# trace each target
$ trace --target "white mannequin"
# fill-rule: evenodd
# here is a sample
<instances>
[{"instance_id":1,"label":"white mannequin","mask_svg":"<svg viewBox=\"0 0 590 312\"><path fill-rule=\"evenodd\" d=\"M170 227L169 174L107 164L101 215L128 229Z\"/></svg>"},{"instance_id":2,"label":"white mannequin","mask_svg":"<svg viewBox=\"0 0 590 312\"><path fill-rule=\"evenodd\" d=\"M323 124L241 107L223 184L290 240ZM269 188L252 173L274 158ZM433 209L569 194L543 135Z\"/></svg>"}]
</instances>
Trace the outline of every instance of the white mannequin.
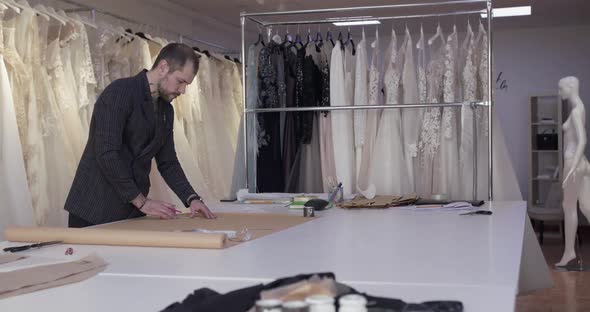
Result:
<instances>
[{"instance_id":1,"label":"white mannequin","mask_svg":"<svg viewBox=\"0 0 590 312\"><path fill-rule=\"evenodd\" d=\"M570 115L563 125L564 141L564 171L566 175L562 185L564 191L563 198L563 204L565 227L565 248L562 260L555 265L557 266L565 266L572 260L576 258L574 246L578 224L577 203L579 200L581 212L588 218L590 217L590 164L584 154L587 141L585 127L585 110L584 105L579 96L579 82L577 78L571 76L563 78L559 81L559 94L562 99L569 102L571 109Z\"/></svg>"}]
</instances>

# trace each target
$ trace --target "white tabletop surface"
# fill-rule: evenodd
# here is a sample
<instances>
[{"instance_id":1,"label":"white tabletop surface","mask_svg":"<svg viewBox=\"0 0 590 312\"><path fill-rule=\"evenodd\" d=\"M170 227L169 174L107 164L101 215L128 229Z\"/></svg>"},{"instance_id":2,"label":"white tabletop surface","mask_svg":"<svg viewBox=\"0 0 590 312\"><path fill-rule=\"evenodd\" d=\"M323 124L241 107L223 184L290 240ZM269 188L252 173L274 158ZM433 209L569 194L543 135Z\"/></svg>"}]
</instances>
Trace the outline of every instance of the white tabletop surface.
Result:
<instances>
[{"instance_id":1,"label":"white tabletop surface","mask_svg":"<svg viewBox=\"0 0 590 312\"><path fill-rule=\"evenodd\" d=\"M77 254L96 252L111 264L101 275L85 282L0 301L0 310L6 311L3 306L42 304L60 303L47 293L63 292L71 296L77 292L88 295L77 297L97 303L125 285L134 285L149 295L144 303L147 309L157 310L176 300L180 300L197 287L208 287L223 292L295 274L315 272L334 272L339 281L375 295L394 297L409 301L457 299L465 303L467 311L509 311L513 309L518 283L526 210L525 202L494 202L484 206L494 211L492 216L459 216L458 212L412 211L395 209L379 210L350 210L332 209L321 213L312 221L271 235L222 250L96 246L73 246ZM235 211L289 213L282 207L224 204L215 211ZM30 252L36 255L54 256L62 255L67 246L53 246ZM102 310L123 310L125 302L111 308L112 302L105 302ZM134 294L120 297L132 307L137 304ZM0 246L15 245L4 241Z\"/></svg>"}]
</instances>

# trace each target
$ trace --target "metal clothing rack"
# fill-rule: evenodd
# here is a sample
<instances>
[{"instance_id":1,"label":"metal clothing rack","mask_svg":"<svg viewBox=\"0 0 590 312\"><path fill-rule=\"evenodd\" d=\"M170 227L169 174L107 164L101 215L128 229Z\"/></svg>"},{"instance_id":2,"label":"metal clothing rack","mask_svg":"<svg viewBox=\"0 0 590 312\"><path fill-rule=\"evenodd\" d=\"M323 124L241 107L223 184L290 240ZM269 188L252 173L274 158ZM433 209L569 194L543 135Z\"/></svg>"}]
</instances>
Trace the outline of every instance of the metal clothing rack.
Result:
<instances>
[{"instance_id":1,"label":"metal clothing rack","mask_svg":"<svg viewBox=\"0 0 590 312\"><path fill-rule=\"evenodd\" d=\"M69 9L65 11L70 12L90 12L91 15L94 21L97 13L98 13L112 17L129 23L141 25L145 25L146 24L135 20L119 15L105 11L83 4L70 0L57 0L71 5L78 7L74 9ZM236 52L217 44L203 40L194 38L184 35L172 30L164 29L165 31L178 34L178 42L182 43L184 39L213 47L220 50L219 52L223 52L227 54L237 54Z\"/></svg>"},{"instance_id":2,"label":"metal clothing rack","mask_svg":"<svg viewBox=\"0 0 590 312\"><path fill-rule=\"evenodd\" d=\"M488 127L489 131L488 140L488 200L493 200L493 134L492 111L494 105L492 79L492 22L493 18L492 11L492 0L449 0L451 1L408 4L400 4L373 6L350 7L325 9L248 13L244 12L240 13L242 67L243 75L242 84L244 152L245 166L248 178L247 185L251 193L256 191L256 176L248 165L249 160L248 149L248 114L253 114L277 112L328 111L344 110L379 109L410 109L415 108L468 106L474 110L479 106L487 107L488 113ZM319 24L352 21L377 20L389 20L447 16L474 14L480 14L487 13L488 77L488 97L486 101L443 103L423 103L396 105L389 104L381 105L355 106L305 107L275 108L247 108L247 83L246 66L247 62L246 55L245 30L247 19L263 27L269 27L277 25L288 25ZM288 16L324 13L335 13L359 11L419 7L431 7L461 5L466 4L485 4L484 8L479 10L457 11L442 13L414 15L405 15L374 17L349 17L288 21L281 22L263 21L260 17ZM477 141L473 141L474 156L473 170L474 180L473 196L476 200L477 184ZM474 130L477 124L474 117L473 122Z\"/></svg>"}]
</instances>

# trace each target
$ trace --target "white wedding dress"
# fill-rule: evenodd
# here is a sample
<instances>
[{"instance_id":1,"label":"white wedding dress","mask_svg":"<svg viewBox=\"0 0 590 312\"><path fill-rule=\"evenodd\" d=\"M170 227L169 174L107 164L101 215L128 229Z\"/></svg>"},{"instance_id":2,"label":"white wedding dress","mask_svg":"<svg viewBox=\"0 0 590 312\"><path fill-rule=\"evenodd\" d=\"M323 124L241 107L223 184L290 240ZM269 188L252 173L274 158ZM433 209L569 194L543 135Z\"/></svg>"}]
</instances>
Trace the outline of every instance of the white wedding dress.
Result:
<instances>
[{"instance_id":1,"label":"white wedding dress","mask_svg":"<svg viewBox=\"0 0 590 312\"><path fill-rule=\"evenodd\" d=\"M420 127L416 126L421 124L422 114L423 109L402 109L402 131L406 165L408 174L405 183L409 186L407 192L416 192L415 178L417 173L415 170L415 164L417 165L419 131ZM403 97L403 104L414 104L418 103L418 91L417 76L413 53L413 45L411 36L409 30L406 28L404 41L402 47L404 54L404 64L401 79L401 86Z\"/></svg>"},{"instance_id":2,"label":"white wedding dress","mask_svg":"<svg viewBox=\"0 0 590 312\"><path fill-rule=\"evenodd\" d=\"M29 187L31 193L33 206L35 213L36 222L39 226L46 224L47 218L49 211L49 206L47 186L49 182L45 168L45 154L43 142L40 115L35 89L36 81L41 77L36 77L33 73L34 62L33 58L33 43L37 43L38 37L38 27L34 12L30 9L23 9L20 15L16 16L15 21L16 28L13 36L8 38L9 42L5 48L16 48L22 59L27 75L29 79L23 81L22 88L23 93L19 95L23 97L26 110L26 136L25 143L22 143Z\"/></svg>"},{"instance_id":3,"label":"white wedding dress","mask_svg":"<svg viewBox=\"0 0 590 312\"><path fill-rule=\"evenodd\" d=\"M373 155L381 111L372 109L365 112L364 138L362 148L360 172L357 178L357 190L367 198L373 198L376 194L375 186L371 182L372 167L379 165L373 162ZM371 64L369 69L368 84L368 101L369 105L379 105L383 104L383 98L382 94L383 84L381 70L382 66L381 61L381 53L379 43L379 35L377 29L375 39L371 44L372 52Z\"/></svg>"},{"instance_id":4,"label":"white wedding dress","mask_svg":"<svg viewBox=\"0 0 590 312\"><path fill-rule=\"evenodd\" d=\"M0 211L0 234L4 229L8 225L31 226L35 224L31 199L31 195L27 181L27 177L21 144L19 137L15 108L8 74L4 59L4 44L2 24L0 23L0 103L2 103L0 110L0 197L3 201ZM1 21L7 7L0 3L0 21ZM0 238L3 238L2 233Z\"/></svg>"},{"instance_id":5,"label":"white wedding dress","mask_svg":"<svg viewBox=\"0 0 590 312\"><path fill-rule=\"evenodd\" d=\"M439 151L437 156L440 167L440 174L434 178L434 193L446 195L447 199L462 199L459 190L459 157L458 132L457 125L458 121L457 114L458 108L454 107L444 107L442 111L442 116ZM458 54L458 36L456 30L448 37L445 47L444 63L445 62L443 85L444 90L443 101L447 103L457 102L461 97L458 90L459 76L457 60Z\"/></svg>"},{"instance_id":6,"label":"white wedding dress","mask_svg":"<svg viewBox=\"0 0 590 312\"><path fill-rule=\"evenodd\" d=\"M40 30L35 51L35 59L34 74L38 79L35 85L42 127L43 141L45 152L45 168L48 178L48 183L47 187L49 204L47 218L45 225L52 226L67 226L67 213L63 208L74 176L78 161L71 146L67 144L68 140L66 130L55 95L46 66L47 62L47 38L50 22L40 17L36 17Z\"/></svg>"},{"instance_id":7,"label":"white wedding dress","mask_svg":"<svg viewBox=\"0 0 590 312\"><path fill-rule=\"evenodd\" d=\"M368 85L369 84L368 77L368 61L367 46L364 29L362 30L362 38L356 48L356 58L354 82L354 106L365 106L369 104ZM367 122L367 110L353 110L354 134L355 157L356 161L355 174L357 181L359 179L365 135L365 130Z\"/></svg>"},{"instance_id":8,"label":"white wedding dress","mask_svg":"<svg viewBox=\"0 0 590 312\"><path fill-rule=\"evenodd\" d=\"M375 146L373 153L373 163L370 176L372 182L375 186L376 194L383 195L401 195L409 191L407 183L408 170L406 166L402 141L402 133L401 111L398 109L384 109L379 124ZM391 43L388 52L389 58L384 65L385 70L384 79L385 103L391 105L399 104L400 98L400 86L402 69L405 51L397 51L397 38L394 30L392 30Z\"/></svg>"},{"instance_id":9,"label":"white wedding dress","mask_svg":"<svg viewBox=\"0 0 590 312\"><path fill-rule=\"evenodd\" d=\"M473 199L474 193L474 185L475 181L473 175L473 165L475 160L473 153L475 146L474 147L475 130L473 126L473 122L475 117L472 108L467 106L462 106L461 111L461 124L460 157L460 167L461 195L461 199ZM467 35L463 46L466 46L464 69L462 67L463 101L477 101L476 93L477 89L477 67L475 57L475 38L471 26L468 25Z\"/></svg>"},{"instance_id":10,"label":"white wedding dress","mask_svg":"<svg viewBox=\"0 0 590 312\"><path fill-rule=\"evenodd\" d=\"M352 149L354 145L353 120L353 115L351 111L345 110L341 111L332 111L331 115L335 165L338 182L341 182L345 195L353 194L356 183L354 176L355 166L354 153ZM340 42L336 42L335 46L332 51L330 73L330 106L347 106L352 105L351 83L346 84L345 81L352 81L352 77L350 73L346 73L350 77L345 80L345 60L344 53ZM349 64L348 69L353 64Z\"/></svg>"},{"instance_id":11,"label":"white wedding dress","mask_svg":"<svg viewBox=\"0 0 590 312\"><path fill-rule=\"evenodd\" d=\"M51 41L48 45L47 50L47 67L48 73L51 78L51 83L66 131L67 139L67 143L74 152L76 160L76 165L81 157L88 138L84 136L84 129L80 118L76 85L71 66L71 62L64 63L62 59L69 60L69 41L74 35L75 29L69 24L60 28L57 34L50 33L49 37L61 36ZM60 48L64 45L64 51Z\"/></svg>"},{"instance_id":12,"label":"white wedding dress","mask_svg":"<svg viewBox=\"0 0 590 312\"><path fill-rule=\"evenodd\" d=\"M442 107L429 107L424 110L419 144L420 168L421 175L418 180L419 184L420 195L426 198L430 198L434 194L440 194L435 191L435 178L440 177L441 173L441 165L439 162L438 154L440 145L441 115ZM440 47L436 48L429 42L432 50L430 60L427 66L426 78L427 88L426 102L431 103L443 103L443 81L445 65L444 51L446 43L442 34L439 40Z\"/></svg>"}]
</instances>

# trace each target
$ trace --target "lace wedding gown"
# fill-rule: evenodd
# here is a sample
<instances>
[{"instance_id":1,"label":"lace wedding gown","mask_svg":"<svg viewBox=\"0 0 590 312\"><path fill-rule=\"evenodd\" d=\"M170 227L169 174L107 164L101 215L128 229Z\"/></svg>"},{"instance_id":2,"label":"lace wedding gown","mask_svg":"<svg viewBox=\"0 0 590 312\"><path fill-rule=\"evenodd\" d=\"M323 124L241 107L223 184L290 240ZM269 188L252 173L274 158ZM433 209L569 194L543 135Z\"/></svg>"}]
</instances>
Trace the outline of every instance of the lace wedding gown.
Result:
<instances>
[{"instance_id":1,"label":"lace wedding gown","mask_svg":"<svg viewBox=\"0 0 590 312\"><path fill-rule=\"evenodd\" d=\"M412 192L416 191L415 178L417 173L415 169L416 158L418 154L419 127L416 126L421 124L422 114L422 109L404 109L402 112L402 123L403 143L407 172L406 184L408 184L408 192ZM418 103L418 89L416 69L413 54L413 45L411 36L409 30L406 28L404 41L401 48L404 52L404 62L401 79L401 88L403 96L403 104L413 104Z\"/></svg>"},{"instance_id":2,"label":"lace wedding gown","mask_svg":"<svg viewBox=\"0 0 590 312\"><path fill-rule=\"evenodd\" d=\"M24 157L26 164L27 176L37 225L42 225L46 223L49 209L47 186L49 182L45 168L45 153L43 144L41 124L39 108L35 90L36 81L41 77L35 77L33 69L34 59L33 43L37 43L38 37L38 27L34 12L28 8L22 10L20 15L15 18L16 29L14 29L14 33L10 31L8 36L5 48L10 50L15 49L21 57L24 64L24 69L28 78L29 79L23 80L20 90L24 93L16 95L13 94L14 98L18 96L22 96L26 109L26 137L23 144Z\"/></svg>"},{"instance_id":3,"label":"lace wedding gown","mask_svg":"<svg viewBox=\"0 0 590 312\"><path fill-rule=\"evenodd\" d=\"M434 194L444 194L449 199L461 199L459 191L459 161L457 119L457 107L444 107L442 111L442 119L440 133L440 142L439 151L437 156L440 167L440 174L434 178ZM456 30L448 38L445 46L444 57L444 73L443 86L444 89L443 102L450 103L458 101L461 97L458 90L459 73L457 69L458 45L458 38Z\"/></svg>"},{"instance_id":4,"label":"lace wedding gown","mask_svg":"<svg viewBox=\"0 0 590 312\"><path fill-rule=\"evenodd\" d=\"M354 172L355 165L354 154L351 147L354 146L353 119L353 115L351 111L331 111L332 123L332 138L334 149L334 156L337 180L342 183L345 195L352 194L355 185ZM345 83L352 80L351 72L347 72L345 77L345 60L340 42L338 41L332 51L330 71L330 106L348 106L352 104L351 83ZM351 68L351 64L346 67L346 69Z\"/></svg>"},{"instance_id":5,"label":"lace wedding gown","mask_svg":"<svg viewBox=\"0 0 590 312\"><path fill-rule=\"evenodd\" d=\"M323 184L323 192L329 192L337 185L336 172L334 160L334 148L332 140L333 139L331 122L332 124L331 114L328 112L321 112L318 116L318 123L320 138L320 153ZM322 91L322 105L329 106L330 104L330 61L333 47L329 43L325 43L321 49L326 61L321 67L322 77L324 87Z\"/></svg>"},{"instance_id":6,"label":"lace wedding gown","mask_svg":"<svg viewBox=\"0 0 590 312\"><path fill-rule=\"evenodd\" d=\"M370 110L365 112L365 120L363 144L362 148L360 172L357 178L357 190L362 193L365 197L370 198L374 197L376 192L374 185L370 183L371 179L372 167L377 165L372 160L381 110ZM377 28L375 39L371 44L372 52L371 64L369 69L368 86L368 101L369 105L381 105L383 101L381 90L383 89L382 78L380 69L382 68L378 29Z\"/></svg>"},{"instance_id":7,"label":"lace wedding gown","mask_svg":"<svg viewBox=\"0 0 590 312\"><path fill-rule=\"evenodd\" d=\"M368 85L369 87L368 73L369 69L368 64L367 46L364 29L363 28L361 41L357 44L356 51L356 58L354 82L354 106L365 106L369 104ZM365 137L365 130L367 123L367 110L353 110L354 134L355 158L356 160L355 175L358 182L360 173L362 156Z\"/></svg>"},{"instance_id":8,"label":"lace wedding gown","mask_svg":"<svg viewBox=\"0 0 590 312\"><path fill-rule=\"evenodd\" d=\"M400 195L409 191L406 183L407 173L403 149L401 127L401 111L398 109L384 109L380 120L372 159L373 164L370 175L372 183L375 185L376 194L385 195ZM384 64L385 71L384 78L385 102L390 105L394 105L399 104L400 98L400 87L402 68L404 61L404 55L405 51L397 51L397 37L394 30L392 30L390 46L388 50L389 59Z\"/></svg>"},{"instance_id":9,"label":"lace wedding gown","mask_svg":"<svg viewBox=\"0 0 590 312\"><path fill-rule=\"evenodd\" d=\"M45 226L67 226L67 213L63 208L74 176L78 161L72 147L68 143L68 137L59 108L47 69L47 37L50 25L48 20L41 17L36 17L39 24L39 37L34 47L35 64L34 69L35 75L38 79L35 85L41 120L43 141L45 153L45 168L49 180L47 187L49 204Z\"/></svg>"},{"instance_id":10,"label":"lace wedding gown","mask_svg":"<svg viewBox=\"0 0 590 312\"><path fill-rule=\"evenodd\" d=\"M435 191L435 178L441 176L441 165L437 156L439 151L440 141L441 119L441 107L430 107L425 109L423 117L419 145L419 150L420 170L421 174L419 178L419 194L427 198L434 194L440 194ZM431 103L441 103L443 100L443 81L445 61L444 49L446 44L442 36L440 41L440 46L432 51L430 60L427 66L426 78L427 86L426 102Z\"/></svg>"},{"instance_id":11,"label":"lace wedding gown","mask_svg":"<svg viewBox=\"0 0 590 312\"><path fill-rule=\"evenodd\" d=\"M67 139L67 143L74 152L76 162L80 159L87 140L84 136L84 132L79 113L79 107L76 95L77 89L73 88L75 79L72 72L66 71L68 67L71 71L71 64L68 62L65 67L62 61L60 44L66 45L65 49L69 49L66 42L75 30L66 25L67 29L61 29L58 34L50 34L50 37L56 35L60 36L51 41L47 48L47 69L51 79L51 83L66 131ZM63 42L60 38L63 38Z\"/></svg>"},{"instance_id":12,"label":"lace wedding gown","mask_svg":"<svg viewBox=\"0 0 590 312\"><path fill-rule=\"evenodd\" d=\"M461 198L466 199L472 199L474 195L474 182L473 169L474 159L473 152L475 147L474 144L475 131L473 123L475 117L472 108L466 106L462 106L461 111L461 124L460 157L460 164ZM477 89L477 68L475 58L475 40L471 25L468 25L467 35L465 41L464 46L466 46L465 63L462 73L463 97L463 101L477 101L476 93Z\"/></svg>"},{"instance_id":13,"label":"lace wedding gown","mask_svg":"<svg viewBox=\"0 0 590 312\"><path fill-rule=\"evenodd\" d=\"M4 59L5 48L4 50L3 28L1 22L7 8L0 3L0 103L2 103L0 110L0 160L0 196L3 200L3 204L0 209L0 231L3 231L4 227L8 225L33 226L35 222L25 166L21 144L19 137L15 108L7 69Z\"/></svg>"}]
</instances>

